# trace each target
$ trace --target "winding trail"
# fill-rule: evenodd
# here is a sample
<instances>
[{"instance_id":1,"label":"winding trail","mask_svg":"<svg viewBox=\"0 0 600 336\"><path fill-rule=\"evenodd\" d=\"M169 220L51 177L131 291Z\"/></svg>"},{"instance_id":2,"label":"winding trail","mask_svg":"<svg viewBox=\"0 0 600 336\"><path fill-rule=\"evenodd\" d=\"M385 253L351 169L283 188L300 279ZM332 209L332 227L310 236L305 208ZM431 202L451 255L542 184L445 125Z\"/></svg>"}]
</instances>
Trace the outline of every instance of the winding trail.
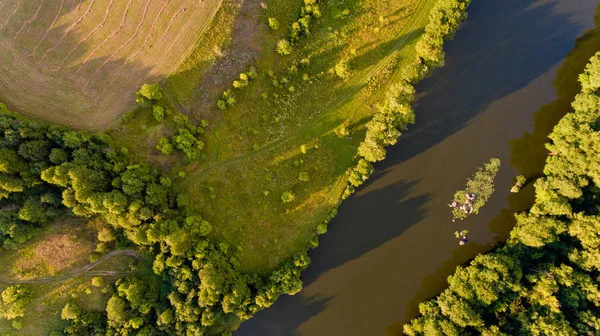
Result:
<instances>
[{"instance_id":1,"label":"winding trail","mask_svg":"<svg viewBox=\"0 0 600 336\"><path fill-rule=\"evenodd\" d=\"M66 273L53 276L40 277L31 279L17 279L0 277L0 284L38 284L58 282L81 276L118 276L131 275L137 273L134 271L92 271L95 267L107 260L119 256L130 256L140 261L142 260L139 254L132 250L121 250L117 251L114 251L105 255L95 262L74 269Z\"/></svg>"},{"instance_id":2,"label":"winding trail","mask_svg":"<svg viewBox=\"0 0 600 336\"><path fill-rule=\"evenodd\" d=\"M424 0L415 10L411 19L398 34L398 36L403 36L391 49L386 57L382 58L379 62L371 67L368 71L364 71L361 75L355 76L345 87L350 87L344 94L339 96L328 104L321 114L293 131L285 135L267 143L258 149L244 154L207 165L187 177L187 185L192 185L190 182L206 172L219 168L225 167L240 161L254 157L270 150L280 145L302 137L306 131L331 114L337 109L347 103L352 97L363 89L367 84L370 78L386 66L389 61L403 48L407 41L411 41L414 36L419 33L418 25L424 17L428 15L431 7L435 0Z\"/></svg>"}]
</instances>

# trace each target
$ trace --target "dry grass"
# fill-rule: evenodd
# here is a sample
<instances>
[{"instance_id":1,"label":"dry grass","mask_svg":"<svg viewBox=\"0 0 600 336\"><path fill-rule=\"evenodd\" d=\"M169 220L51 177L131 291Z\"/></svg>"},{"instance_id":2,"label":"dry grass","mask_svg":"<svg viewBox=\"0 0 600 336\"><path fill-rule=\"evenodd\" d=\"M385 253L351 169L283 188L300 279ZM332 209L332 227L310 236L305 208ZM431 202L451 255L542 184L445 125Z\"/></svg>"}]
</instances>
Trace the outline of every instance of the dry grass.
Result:
<instances>
[{"instance_id":1,"label":"dry grass","mask_svg":"<svg viewBox=\"0 0 600 336\"><path fill-rule=\"evenodd\" d=\"M86 224L86 219L60 218L32 241L25 244L16 251L3 251L1 255L4 262L0 270L0 274L6 277L24 279L45 276L51 276L66 270L70 267L88 263L88 257L94 250L96 241L95 232L91 223Z\"/></svg>"},{"instance_id":2,"label":"dry grass","mask_svg":"<svg viewBox=\"0 0 600 336\"><path fill-rule=\"evenodd\" d=\"M214 16L222 0L166 0L162 1L132 0L4 0L0 4L0 98L15 110L24 114L76 127L95 131L105 129L117 122L122 113L134 107L134 93L143 83L156 81L174 71L189 53L198 37Z\"/></svg>"},{"instance_id":3,"label":"dry grass","mask_svg":"<svg viewBox=\"0 0 600 336\"><path fill-rule=\"evenodd\" d=\"M30 249L22 249L18 251L21 256L16 262L14 267L27 274L31 274L31 270L42 269L49 275L54 275L70 266L76 261L91 252L81 241L77 241L73 234L65 233L58 233L50 236L46 239L35 245Z\"/></svg>"}]
</instances>

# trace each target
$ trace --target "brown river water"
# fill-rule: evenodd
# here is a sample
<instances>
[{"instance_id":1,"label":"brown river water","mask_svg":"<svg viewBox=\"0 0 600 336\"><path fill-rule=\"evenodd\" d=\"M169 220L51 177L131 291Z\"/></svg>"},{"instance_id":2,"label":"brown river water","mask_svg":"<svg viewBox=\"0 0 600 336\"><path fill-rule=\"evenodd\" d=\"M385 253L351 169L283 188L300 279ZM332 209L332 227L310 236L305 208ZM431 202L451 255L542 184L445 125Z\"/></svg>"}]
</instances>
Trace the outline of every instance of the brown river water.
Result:
<instances>
[{"instance_id":1,"label":"brown river water","mask_svg":"<svg viewBox=\"0 0 600 336\"><path fill-rule=\"evenodd\" d=\"M515 175L522 174L531 179L541 173L546 154L543 144L555 124L569 109L571 101L579 89L577 77L589 59L600 47L600 34L594 30L594 16L597 0L474 0L469 9L469 17L454 39L446 44L446 64L417 85L418 96L415 105L417 121L388 152L387 159L376 166L376 171L367 184L344 202L317 249L311 251L312 264L303 274L305 288L296 296L283 296L270 308L260 312L237 331L235 336L308 335L399 335L403 323L417 316L418 303L434 296L446 287L446 278L460 265L467 262L479 253L489 251L503 242L514 224L513 213L529 208L533 200L533 188L530 183L518 194L509 193ZM496 180L496 191L479 215L454 223L447 204L456 190L461 189L476 167L491 157L499 157L503 162ZM470 243L460 247L452 233L468 228Z\"/></svg>"}]
</instances>

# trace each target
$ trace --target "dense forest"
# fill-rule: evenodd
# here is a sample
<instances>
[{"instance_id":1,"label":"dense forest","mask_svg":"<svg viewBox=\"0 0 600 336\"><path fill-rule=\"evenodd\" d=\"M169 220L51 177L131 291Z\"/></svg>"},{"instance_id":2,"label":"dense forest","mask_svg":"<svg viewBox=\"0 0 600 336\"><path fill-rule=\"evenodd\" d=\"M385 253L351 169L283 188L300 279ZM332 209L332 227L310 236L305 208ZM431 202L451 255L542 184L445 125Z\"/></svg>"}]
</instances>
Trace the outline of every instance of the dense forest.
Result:
<instances>
[{"instance_id":1,"label":"dense forest","mask_svg":"<svg viewBox=\"0 0 600 336\"><path fill-rule=\"evenodd\" d=\"M449 287L436 298L420 304L419 309L422 315L404 326L404 332L410 335L477 335L597 335L600 331L600 291L598 284L600 265L600 126L600 52L593 56L579 79L582 89L572 104L574 111L563 117L550 135L547 148L550 153L542 176L535 183L535 203L529 211L516 214L517 224L505 246L485 255L478 255L467 267L460 267L448 279Z\"/></svg>"}]
</instances>

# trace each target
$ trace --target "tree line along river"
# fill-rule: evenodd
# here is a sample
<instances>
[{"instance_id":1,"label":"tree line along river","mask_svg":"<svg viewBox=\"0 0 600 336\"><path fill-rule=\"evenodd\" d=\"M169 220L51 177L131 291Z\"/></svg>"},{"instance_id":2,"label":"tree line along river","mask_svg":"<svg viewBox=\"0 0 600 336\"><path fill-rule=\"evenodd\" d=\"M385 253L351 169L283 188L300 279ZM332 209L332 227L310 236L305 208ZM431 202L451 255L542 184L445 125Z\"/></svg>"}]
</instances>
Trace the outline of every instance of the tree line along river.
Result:
<instances>
[{"instance_id":1,"label":"tree line along river","mask_svg":"<svg viewBox=\"0 0 600 336\"><path fill-rule=\"evenodd\" d=\"M592 0L506 0L502 1L476 0L469 7L469 17L452 41L446 42L446 65L417 85L418 98L415 103L417 121L388 152L387 160L379 164L369 182L343 203L328 232L320 238L320 246L311 252L312 264L303 274L305 289L297 295L281 297L274 305L243 324L235 335L400 335L403 323L416 316L418 303L439 293L446 285L446 279L457 267L480 253L488 251L504 241L514 223L512 214L529 208L533 200L533 189L530 183L517 194L509 194L517 174L533 177L541 173L547 152L544 147L547 135L559 119L570 110L570 103L579 89L577 77L591 56L600 49L600 35L595 30L594 14L597 2ZM451 213L446 205L476 167L491 157L501 158L502 166L496 180L496 192L477 216L453 224ZM452 232L468 229L470 242L460 247Z\"/></svg>"}]
</instances>

